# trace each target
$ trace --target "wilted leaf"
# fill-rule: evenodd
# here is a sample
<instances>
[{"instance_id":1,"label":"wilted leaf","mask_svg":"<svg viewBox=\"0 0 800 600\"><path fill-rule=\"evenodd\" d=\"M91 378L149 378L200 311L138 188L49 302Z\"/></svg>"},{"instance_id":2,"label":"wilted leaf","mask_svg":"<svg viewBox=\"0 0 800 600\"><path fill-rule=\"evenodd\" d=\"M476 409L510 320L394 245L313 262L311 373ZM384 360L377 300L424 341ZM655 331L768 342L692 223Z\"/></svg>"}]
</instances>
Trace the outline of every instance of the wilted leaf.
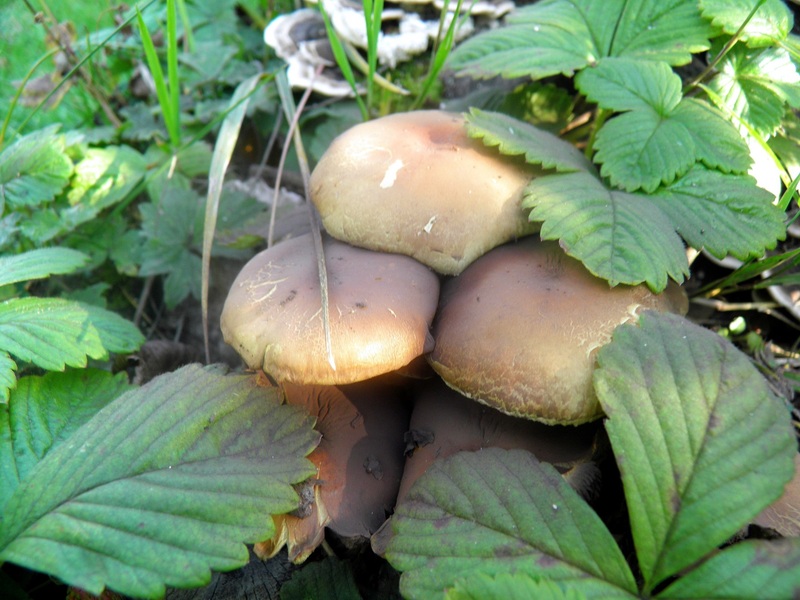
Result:
<instances>
[{"instance_id":1,"label":"wilted leaf","mask_svg":"<svg viewBox=\"0 0 800 600\"><path fill-rule=\"evenodd\" d=\"M54 125L27 135L3 150L0 154L0 208L6 201L11 208L34 207L53 200L67 184L72 171L72 163L64 152L63 138L57 134L58 126Z\"/></svg>"},{"instance_id":2,"label":"wilted leaf","mask_svg":"<svg viewBox=\"0 0 800 600\"><path fill-rule=\"evenodd\" d=\"M433 464L411 489L405 500L397 507L393 520L394 535L387 550L387 556L392 565L403 572L400 585L404 598L432 598L467 575L482 573L492 576L513 571L569 584L579 582L587 597L634 597L635 582L619 548L597 515L549 464L539 462L526 451L491 448L475 452L463 452Z\"/></svg>"},{"instance_id":3,"label":"wilted leaf","mask_svg":"<svg viewBox=\"0 0 800 600\"><path fill-rule=\"evenodd\" d=\"M361 596L356 585L353 575L347 563L342 562L334 557L329 557L323 561L306 564L301 570L295 571L291 579L282 585L280 589L280 600L360 600Z\"/></svg>"},{"instance_id":4,"label":"wilted leaf","mask_svg":"<svg viewBox=\"0 0 800 600\"><path fill-rule=\"evenodd\" d=\"M582 261L593 274L608 280L614 285L619 283L634 284L645 282L655 291L661 291L667 286L668 276L679 282L689 273L683 245L668 217L644 196L609 190L595 177L588 173L580 172L539 177L533 180L526 189L523 207L532 208L530 220L543 221L540 234L543 239L557 239L568 254Z\"/></svg>"},{"instance_id":5,"label":"wilted leaf","mask_svg":"<svg viewBox=\"0 0 800 600\"><path fill-rule=\"evenodd\" d=\"M89 257L84 253L68 248L43 248L27 251L19 254L6 256L0 256L0 286L23 281L45 278L53 274L64 274L73 272L87 264Z\"/></svg>"},{"instance_id":6,"label":"wilted leaf","mask_svg":"<svg viewBox=\"0 0 800 600\"><path fill-rule=\"evenodd\" d=\"M748 358L722 337L675 315L644 313L638 325L622 325L616 329L611 343L600 350L594 386L607 417L606 426L621 472L645 594L650 592L656 585L707 555L780 495L794 472L793 455L797 450L788 413Z\"/></svg>"},{"instance_id":7,"label":"wilted leaf","mask_svg":"<svg viewBox=\"0 0 800 600\"><path fill-rule=\"evenodd\" d=\"M467 131L471 137L480 139L486 146L497 146L500 152L507 155L524 155L527 162L531 164L537 164L547 169L554 169L559 172L568 171L593 170L591 163L571 144L548 132L503 114L479 110L473 108L467 116Z\"/></svg>"},{"instance_id":8,"label":"wilted leaf","mask_svg":"<svg viewBox=\"0 0 800 600\"><path fill-rule=\"evenodd\" d=\"M742 39L748 42L748 46L768 46L786 38L792 26L793 19L790 11L782 0L766 0L758 9L752 19L747 23L742 34ZM716 26L729 35L734 35L745 22L759 0L700 0L699 5L702 15Z\"/></svg>"},{"instance_id":9,"label":"wilted leaf","mask_svg":"<svg viewBox=\"0 0 800 600\"><path fill-rule=\"evenodd\" d=\"M153 597L163 595L166 585L179 587L196 586L209 582L211 569L225 570L240 567L249 560L245 543L268 538L273 529L270 515L294 509L298 499L291 486L315 472L305 457L319 439L306 415L280 403L277 391L256 387L251 378L221 375L217 371L191 366L158 378L110 403L36 465L8 501L0 528L0 559L51 574L68 583L98 595L106 586L128 595Z\"/></svg>"},{"instance_id":10,"label":"wilted leaf","mask_svg":"<svg viewBox=\"0 0 800 600\"><path fill-rule=\"evenodd\" d=\"M535 578L525 573L504 573L493 576L480 573L457 581L454 587L445 593L445 600L584 600L586 596L574 588L564 590L556 582Z\"/></svg>"},{"instance_id":11,"label":"wilted leaf","mask_svg":"<svg viewBox=\"0 0 800 600\"><path fill-rule=\"evenodd\" d=\"M756 598L763 600L779 600L798 597L800 593L800 538L769 541L747 541L730 546L669 586L658 596L666 598L702 598L710 600L749 600Z\"/></svg>"},{"instance_id":12,"label":"wilted leaf","mask_svg":"<svg viewBox=\"0 0 800 600\"><path fill-rule=\"evenodd\" d=\"M107 355L107 351L128 351L139 345L144 339L135 326L114 313L95 307L57 298L39 298L27 297L13 299L0 304L0 350L4 350L23 361L32 363L46 370L63 370L66 366L85 367L88 358L101 359Z\"/></svg>"},{"instance_id":13,"label":"wilted leaf","mask_svg":"<svg viewBox=\"0 0 800 600\"><path fill-rule=\"evenodd\" d=\"M0 429L5 430L0 436L0 443L3 447L0 451L0 480L4 483L0 488L0 514L19 484L47 453L62 442L106 405L124 392L131 388L124 373L115 376L108 372L95 369L82 369L21 378L12 392L8 407L0 407Z\"/></svg>"}]
</instances>

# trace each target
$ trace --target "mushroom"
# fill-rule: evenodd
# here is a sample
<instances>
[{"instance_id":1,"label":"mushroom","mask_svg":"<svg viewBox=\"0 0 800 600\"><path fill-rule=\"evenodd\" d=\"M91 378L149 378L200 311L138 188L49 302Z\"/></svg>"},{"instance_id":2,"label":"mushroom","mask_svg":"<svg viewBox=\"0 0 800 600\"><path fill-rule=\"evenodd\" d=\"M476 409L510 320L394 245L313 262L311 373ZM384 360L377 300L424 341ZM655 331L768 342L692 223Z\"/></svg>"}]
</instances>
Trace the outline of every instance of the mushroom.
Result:
<instances>
[{"instance_id":1,"label":"mushroom","mask_svg":"<svg viewBox=\"0 0 800 600\"><path fill-rule=\"evenodd\" d=\"M564 254L557 244L529 237L517 243L496 248L479 259L460 275L444 283L433 331L436 346L427 359L448 385L470 397L509 414L553 424L579 424L601 417L601 409L591 385L596 350L607 343L616 325L634 320L645 309L686 313L688 304L685 294L677 285L670 285L664 294L653 294L645 285L609 287L607 282L590 274L580 262Z\"/></svg>"},{"instance_id":2,"label":"mushroom","mask_svg":"<svg viewBox=\"0 0 800 600\"><path fill-rule=\"evenodd\" d=\"M421 386L416 394L408 432L405 437L406 462L397 499L399 505L415 482L435 461L444 459L462 451L478 451L486 448L523 449L532 453L541 461L553 464L576 490L585 495L589 494L599 477L599 469L592 461L595 454L599 423L591 423L577 427L548 425L506 415L497 410L476 402L449 388L438 377ZM371 543L375 553L383 554L391 536L390 523L389 521L372 536Z\"/></svg>"},{"instance_id":3,"label":"mushroom","mask_svg":"<svg viewBox=\"0 0 800 600\"><path fill-rule=\"evenodd\" d=\"M520 205L523 190L536 171L513 159L502 157L479 141L468 137L463 116L441 111L418 111L395 114L355 126L338 137L324 154L311 175L310 195L320 214L324 227L334 237L363 248L409 255L443 274L458 274L470 263L491 248L536 230L539 226L529 222Z\"/></svg>"},{"instance_id":4,"label":"mushroom","mask_svg":"<svg viewBox=\"0 0 800 600\"><path fill-rule=\"evenodd\" d=\"M271 539L257 544L254 549L261 559L272 557L286 544L291 562L302 563L324 539L326 528L345 538L367 538L381 526L394 506L403 468L403 436L408 427L410 408L400 388L384 377L341 387L282 384L287 403L302 406L317 419L316 428L322 435L320 444L308 457L317 468L317 475L300 486L301 506L294 514L273 517L277 530Z\"/></svg>"},{"instance_id":5,"label":"mushroom","mask_svg":"<svg viewBox=\"0 0 800 600\"><path fill-rule=\"evenodd\" d=\"M279 382L333 385L361 381L402 367L433 347L429 329L437 304L439 288L438 278L428 268L405 256L378 253L350 246L324 236L323 245L327 267L331 340L335 369L328 363L322 319L321 299L315 250L309 233L286 241L258 254L246 264L232 286L221 316L222 335L252 369L261 369Z\"/></svg>"}]
</instances>

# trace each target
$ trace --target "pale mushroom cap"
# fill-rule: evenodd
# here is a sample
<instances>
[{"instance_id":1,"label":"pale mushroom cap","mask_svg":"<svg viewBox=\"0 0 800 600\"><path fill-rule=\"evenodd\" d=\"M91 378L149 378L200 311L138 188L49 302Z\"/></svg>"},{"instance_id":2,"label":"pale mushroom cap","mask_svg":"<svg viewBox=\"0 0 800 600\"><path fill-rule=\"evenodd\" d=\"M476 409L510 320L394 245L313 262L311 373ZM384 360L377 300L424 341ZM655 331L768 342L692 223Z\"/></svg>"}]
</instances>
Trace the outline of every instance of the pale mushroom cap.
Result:
<instances>
[{"instance_id":1,"label":"pale mushroom cap","mask_svg":"<svg viewBox=\"0 0 800 600\"><path fill-rule=\"evenodd\" d=\"M378 253L349 246L325 237L324 248L328 277L329 306L332 346L336 369L330 366L326 354L317 263L311 234L283 242L259 254L246 264L232 286L221 315L221 327L225 339L253 369L262 369L277 381L312 384L342 384L360 381L400 368L433 347L428 329L437 305L439 286L438 278L428 268L405 256Z\"/></svg>"},{"instance_id":2,"label":"pale mushroom cap","mask_svg":"<svg viewBox=\"0 0 800 600\"><path fill-rule=\"evenodd\" d=\"M409 255L443 274L458 274L469 264L491 248L536 230L539 226L529 222L520 205L523 189L536 172L468 137L462 115L438 111L419 111L395 114L355 126L337 138L323 156L311 175L311 198L319 210L325 229L334 237L364 248Z\"/></svg>"},{"instance_id":3,"label":"pale mushroom cap","mask_svg":"<svg viewBox=\"0 0 800 600\"><path fill-rule=\"evenodd\" d=\"M592 386L592 376L597 349L609 342L615 326L636 319L640 311L648 309L685 313L688 307L685 293L675 285L662 295L655 295L645 286L617 286L611 289L607 282L590 274L579 261L567 256L555 242L542 242L533 237L492 250L459 276L444 284L433 332L436 345L428 360L448 385L470 397L512 415L525 417L546 423L577 424L597 419L602 414Z\"/></svg>"}]
</instances>

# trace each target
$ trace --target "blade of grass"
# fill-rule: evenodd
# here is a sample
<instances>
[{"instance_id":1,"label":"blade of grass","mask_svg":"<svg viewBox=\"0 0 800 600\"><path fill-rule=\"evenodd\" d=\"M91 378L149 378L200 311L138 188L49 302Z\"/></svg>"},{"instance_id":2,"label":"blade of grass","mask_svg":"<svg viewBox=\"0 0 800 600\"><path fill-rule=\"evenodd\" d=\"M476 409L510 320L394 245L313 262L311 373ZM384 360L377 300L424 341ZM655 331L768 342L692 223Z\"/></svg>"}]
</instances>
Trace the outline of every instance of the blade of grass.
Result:
<instances>
[{"instance_id":1,"label":"blade of grass","mask_svg":"<svg viewBox=\"0 0 800 600\"><path fill-rule=\"evenodd\" d=\"M319 2L317 6L323 18L327 34L336 63L345 79L352 89L362 115L364 121L369 120L369 112L366 104L359 94L358 87L349 61L347 55L337 34L333 28L332 24L328 15L324 8L323 3Z\"/></svg>"},{"instance_id":2,"label":"blade of grass","mask_svg":"<svg viewBox=\"0 0 800 600\"><path fill-rule=\"evenodd\" d=\"M250 98L256 87L263 78L263 74L259 74L246 79L238 85L229 103L229 110L223 122L215 144L209 171L209 180L204 225L202 253L202 270L201 299L202 317L206 362L210 362L208 322L208 295L211 252L224 176L231 159Z\"/></svg>"},{"instance_id":3,"label":"blade of grass","mask_svg":"<svg viewBox=\"0 0 800 600\"><path fill-rule=\"evenodd\" d=\"M162 112L162 116L170 136L171 143L173 139L173 131L176 131L175 126L172 121L172 117L170 95L165 82L162 68L156 52L155 47L140 12L137 7L137 17L139 29L146 60L154 81L157 96Z\"/></svg>"},{"instance_id":4,"label":"blade of grass","mask_svg":"<svg viewBox=\"0 0 800 600\"><path fill-rule=\"evenodd\" d=\"M2 126L0 129L0 149L3 145L3 141L12 116L20 97L24 91L26 85L40 65L53 56L58 50L58 48L53 48L40 58L29 70L18 86L16 91L13 97Z\"/></svg>"},{"instance_id":5,"label":"blade of grass","mask_svg":"<svg viewBox=\"0 0 800 600\"><path fill-rule=\"evenodd\" d=\"M186 6L185 0L177 0L177 7L183 27L184 33L184 43L183 48L186 53L194 52L195 48L195 44L191 24Z\"/></svg>"},{"instance_id":6,"label":"blade of grass","mask_svg":"<svg viewBox=\"0 0 800 600\"><path fill-rule=\"evenodd\" d=\"M459 26L461 10L463 0L458 0L453 18L450 23L445 34L442 38L438 35L432 60L421 90L412 104L412 109L418 109L424 102L428 95L433 84L436 80L445 63L454 44L456 30ZM448 11L449 4L449 0L445 0L440 17L439 32L440 34Z\"/></svg>"},{"instance_id":7,"label":"blade of grass","mask_svg":"<svg viewBox=\"0 0 800 600\"><path fill-rule=\"evenodd\" d=\"M169 131L172 148L180 147L180 86L178 66L177 25L176 0L167 0L167 64L168 72L169 110L171 114L171 121L172 127ZM167 107L162 106L162 111Z\"/></svg>"},{"instance_id":8,"label":"blade of grass","mask_svg":"<svg viewBox=\"0 0 800 600\"><path fill-rule=\"evenodd\" d=\"M377 47L381 29L383 8L383 0L364 0L363 7L367 38L367 63L368 67L367 80L367 106L370 110L374 105L374 77L377 71Z\"/></svg>"},{"instance_id":9,"label":"blade of grass","mask_svg":"<svg viewBox=\"0 0 800 600\"><path fill-rule=\"evenodd\" d=\"M284 70L276 74L276 82L283 110L290 125L289 130L294 144L303 181L306 203L308 209L317 262L320 285L323 323L327 358L331 367L335 372L336 366L332 348L329 312L328 281L320 228L316 210L310 199L310 187L309 183L310 175L308 162L298 125L299 117L311 92L310 86L303 95L299 104L295 107L290 85ZM280 182L276 181L276 189ZM321 71L319 67L316 74Z\"/></svg>"}]
</instances>

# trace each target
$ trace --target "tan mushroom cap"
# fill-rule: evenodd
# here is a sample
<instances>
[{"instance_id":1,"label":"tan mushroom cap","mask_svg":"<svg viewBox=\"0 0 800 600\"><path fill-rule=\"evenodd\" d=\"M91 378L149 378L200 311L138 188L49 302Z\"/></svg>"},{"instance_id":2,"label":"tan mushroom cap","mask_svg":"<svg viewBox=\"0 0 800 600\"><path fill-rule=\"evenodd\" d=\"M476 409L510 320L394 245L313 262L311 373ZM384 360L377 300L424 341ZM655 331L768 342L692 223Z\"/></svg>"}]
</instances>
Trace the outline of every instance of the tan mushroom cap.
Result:
<instances>
[{"instance_id":1,"label":"tan mushroom cap","mask_svg":"<svg viewBox=\"0 0 800 600\"><path fill-rule=\"evenodd\" d=\"M470 263L493 247L537 230L539 225L530 223L520 205L523 190L535 172L483 145L481 141L469 138L461 115L439 111L419 111L392 115L355 126L338 137L325 153L311 175L311 197L321 216L325 229L334 237L364 248L409 255L443 274L458 274Z\"/></svg>"},{"instance_id":2,"label":"tan mushroom cap","mask_svg":"<svg viewBox=\"0 0 800 600\"><path fill-rule=\"evenodd\" d=\"M602 413L592 386L592 376L597 349L609 342L615 326L635 319L641 311L647 309L685 313L688 307L686 296L678 286L670 285L664 294L655 295L645 286L617 286L611 289L607 282L590 274L579 261L567 256L555 242L543 242L531 237L492 250L457 277L444 284L433 332L437 344L427 359L447 384L469 397L510 414L553 424L580 424L600 417Z\"/></svg>"},{"instance_id":3,"label":"tan mushroom cap","mask_svg":"<svg viewBox=\"0 0 800 600\"><path fill-rule=\"evenodd\" d=\"M222 312L221 323L224 338L242 357L250 368L262 369L279 382L332 385L361 381L402 367L433 347L429 329L438 301L439 284L437 276L426 267L406 256L377 253L355 247L324 237L324 248L328 277L330 324L335 370L328 363L325 344L317 263L312 237L308 234L286 241L260 253L247 263L234 282Z\"/></svg>"}]
</instances>

